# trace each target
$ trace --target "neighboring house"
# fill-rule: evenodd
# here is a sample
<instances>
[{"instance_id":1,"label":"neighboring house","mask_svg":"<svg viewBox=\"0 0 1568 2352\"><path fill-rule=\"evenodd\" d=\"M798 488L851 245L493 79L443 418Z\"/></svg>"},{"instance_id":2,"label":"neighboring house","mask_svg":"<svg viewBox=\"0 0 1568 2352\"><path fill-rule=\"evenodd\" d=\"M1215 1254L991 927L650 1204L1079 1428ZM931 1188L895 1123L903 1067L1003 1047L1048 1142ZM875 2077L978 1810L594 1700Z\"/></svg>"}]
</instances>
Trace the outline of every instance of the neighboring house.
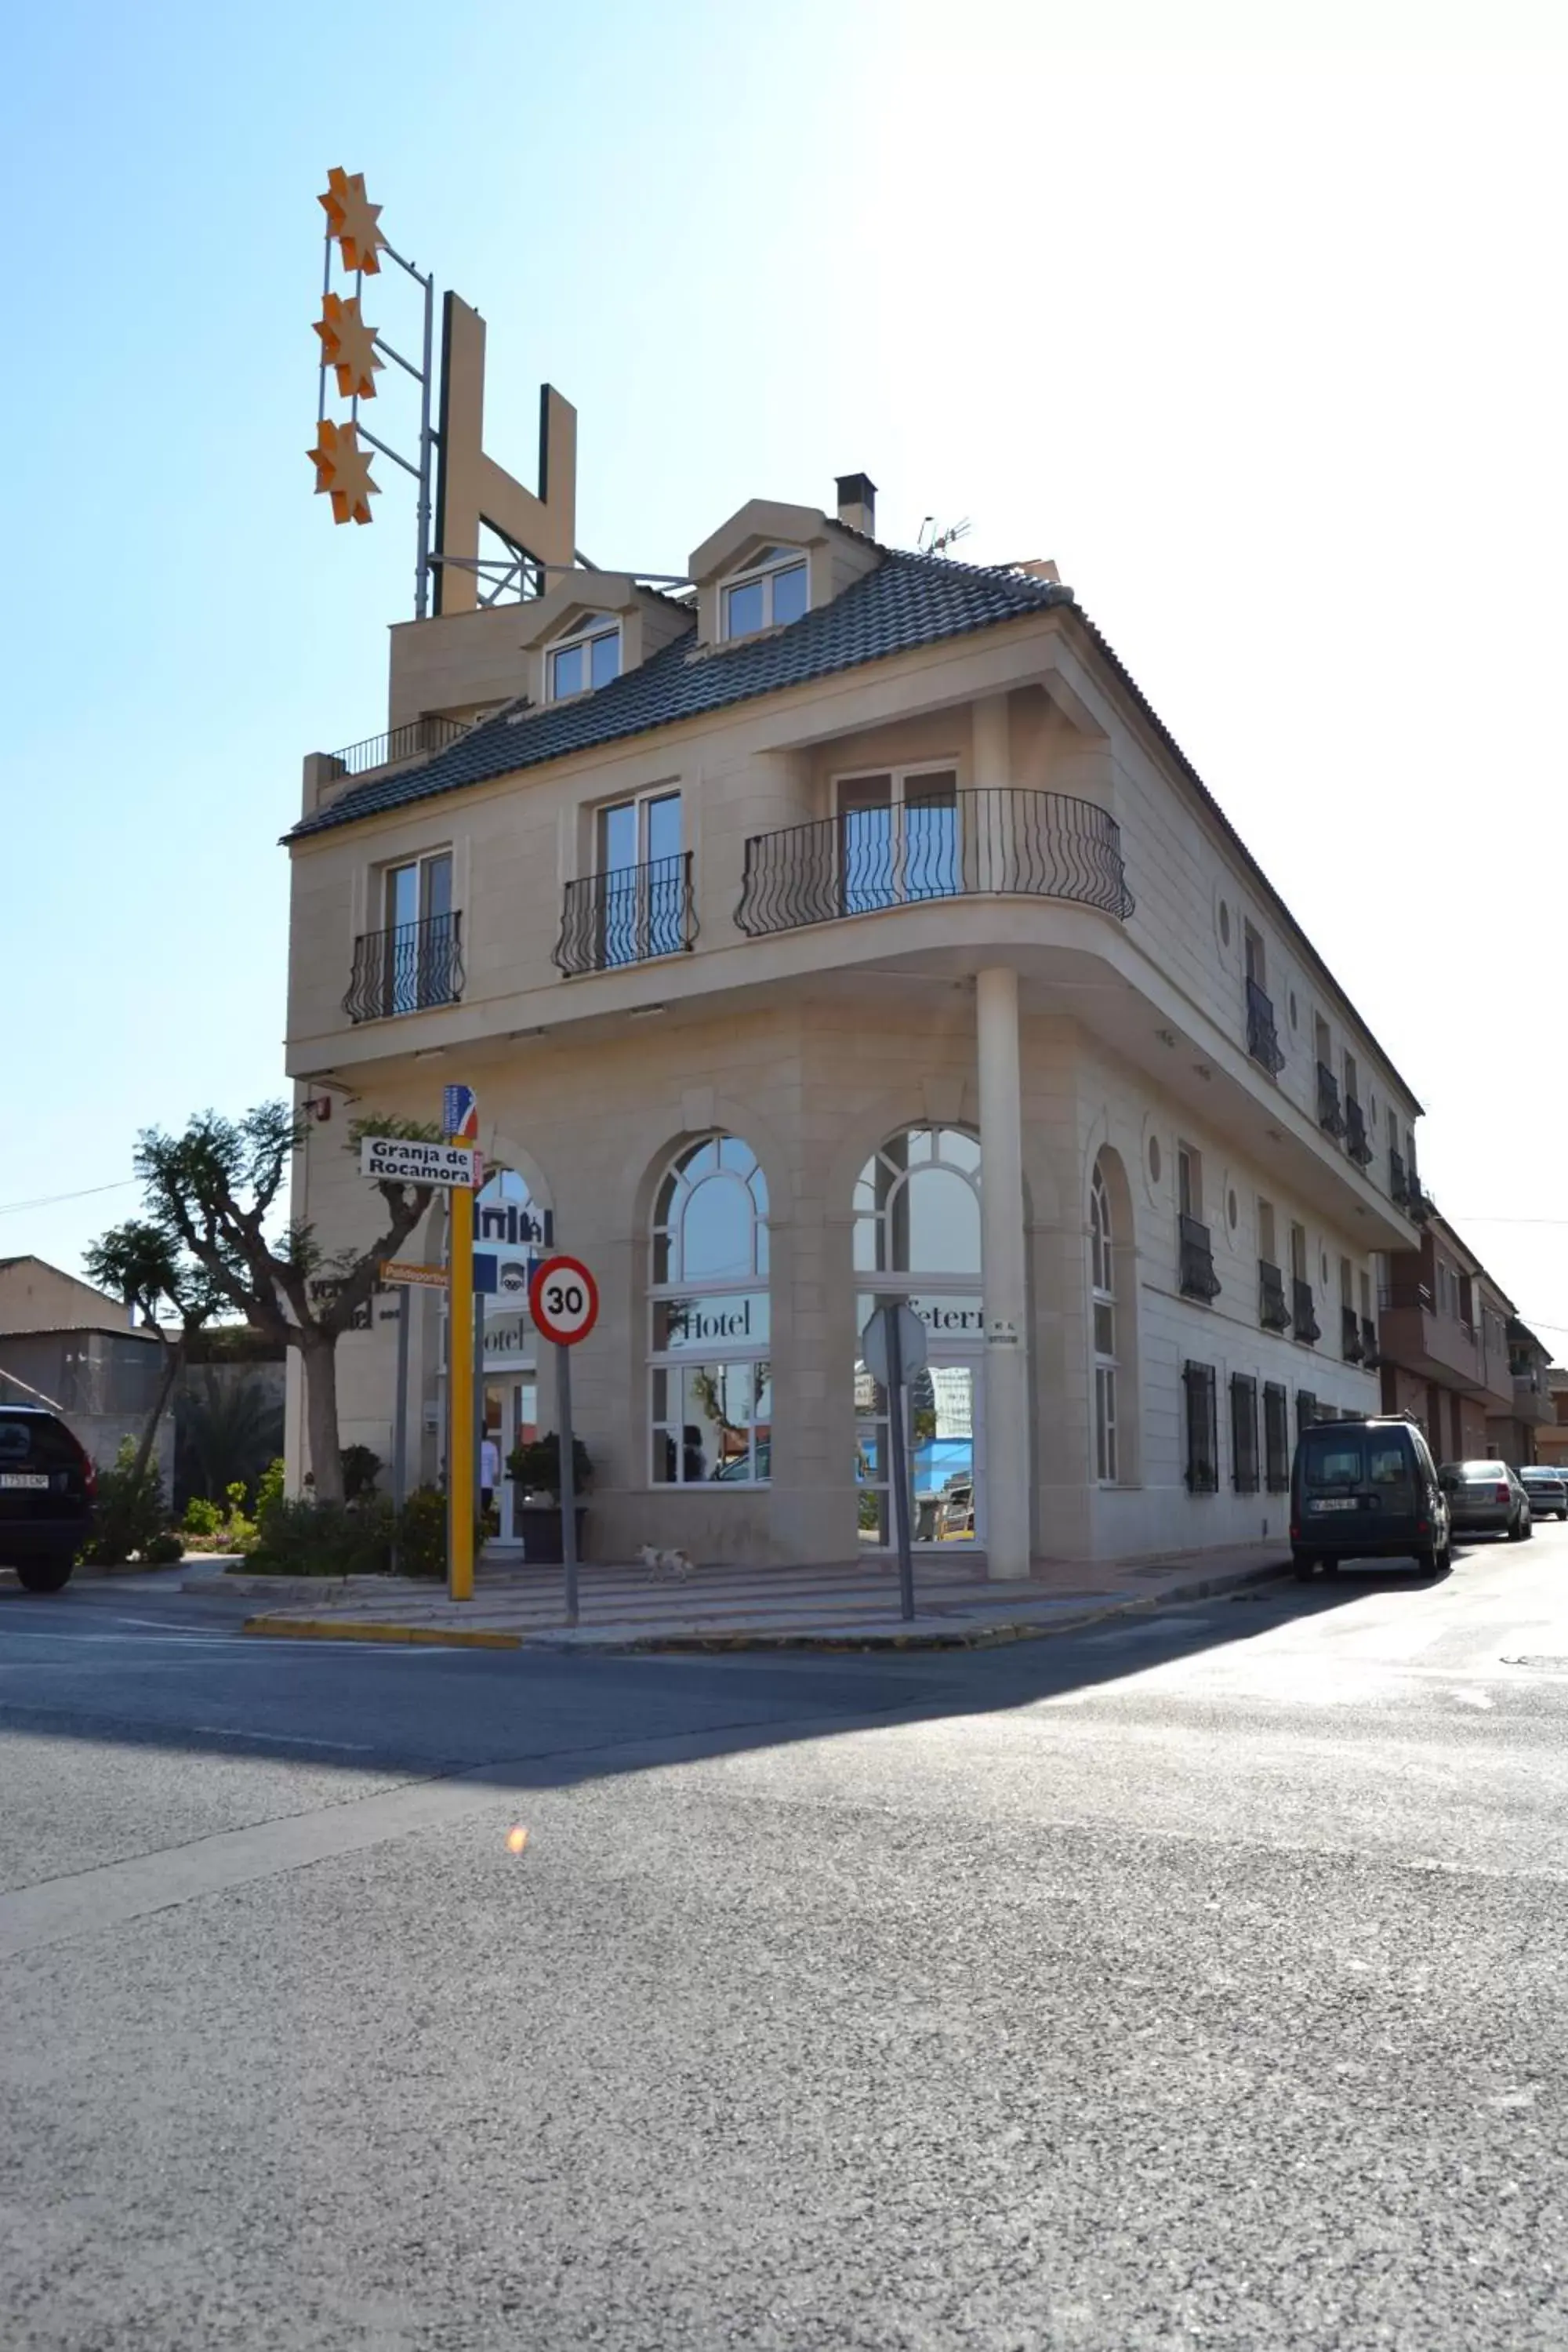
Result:
<instances>
[{"instance_id":1,"label":"neighboring house","mask_svg":"<svg viewBox=\"0 0 1568 2352\"><path fill-rule=\"evenodd\" d=\"M1418 1248L1388 1255L1381 1271L1378 1336L1384 1409L1409 1412L1420 1422L1439 1461L1476 1458L1500 1452L1510 1460L1525 1460L1502 1435L1500 1423L1514 1409L1514 1386L1508 1334L1514 1307L1464 1242L1422 1193L1415 1204L1422 1231Z\"/></svg>"},{"instance_id":2,"label":"neighboring house","mask_svg":"<svg viewBox=\"0 0 1568 2352\"><path fill-rule=\"evenodd\" d=\"M1512 1393L1510 1412L1488 1420L1489 1445L1516 1465L1549 1458L1541 1442L1556 1424L1556 1408L1550 1387L1551 1352L1523 1322L1512 1316L1507 1328Z\"/></svg>"},{"instance_id":3,"label":"neighboring house","mask_svg":"<svg viewBox=\"0 0 1568 2352\"><path fill-rule=\"evenodd\" d=\"M552 574L544 594L393 627L387 735L366 754L311 755L293 835L288 1068L315 1111L296 1165L294 1204L329 1250L373 1238L380 1204L342 1147L342 1114L434 1118L446 1078L475 1085L492 1183L481 1213L543 1226L598 1275L603 1313L573 1364L576 1423L595 1461L589 1552L624 1559L649 1539L730 1561L842 1560L890 1542L887 1400L858 1360L858 1334L878 1299L908 1295L928 1327L931 1377L915 1394L913 1470L921 1533L1022 1574L1031 1554L1110 1556L1282 1537L1295 1429L1326 1409L1376 1409L1374 1253L1419 1253L1411 1091L1106 641L1048 565L975 568L878 544L868 480L842 478L837 512L753 499L700 542L681 597L591 570ZM485 1327L487 1412L499 1437L554 1425L553 1368L522 1311L519 1276ZM395 1320L390 1299L338 1349L342 1439L391 1454ZM425 1475L438 1470L444 1378L440 1295L414 1293L409 1444ZM297 1360L290 1358L289 1459L296 1486L307 1467ZM441 1211L404 1254L441 1254Z\"/></svg>"},{"instance_id":4,"label":"neighboring house","mask_svg":"<svg viewBox=\"0 0 1568 2352\"><path fill-rule=\"evenodd\" d=\"M1551 1365L1546 1375L1548 1402L1551 1409L1551 1420L1537 1425L1535 1433L1537 1457L1542 1463L1568 1469L1568 1369Z\"/></svg>"},{"instance_id":5,"label":"neighboring house","mask_svg":"<svg viewBox=\"0 0 1568 2352\"><path fill-rule=\"evenodd\" d=\"M162 1353L155 1334L133 1328L125 1304L32 1255L0 1259L0 1402L43 1402L59 1412L100 1466L110 1466L125 1436L139 1438L158 1394ZM158 1433L157 1460L168 1491L174 1455L174 1427L167 1420Z\"/></svg>"}]
</instances>

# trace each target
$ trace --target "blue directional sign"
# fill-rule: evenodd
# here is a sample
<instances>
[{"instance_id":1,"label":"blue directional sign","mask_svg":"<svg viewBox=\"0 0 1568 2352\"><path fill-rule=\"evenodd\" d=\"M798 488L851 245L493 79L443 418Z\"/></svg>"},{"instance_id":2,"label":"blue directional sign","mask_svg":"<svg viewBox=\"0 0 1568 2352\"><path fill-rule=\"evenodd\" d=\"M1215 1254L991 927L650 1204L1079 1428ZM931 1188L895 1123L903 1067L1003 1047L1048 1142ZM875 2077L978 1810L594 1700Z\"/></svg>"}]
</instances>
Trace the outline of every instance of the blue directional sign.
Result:
<instances>
[{"instance_id":1,"label":"blue directional sign","mask_svg":"<svg viewBox=\"0 0 1568 2352\"><path fill-rule=\"evenodd\" d=\"M478 1123L477 1102L473 1089L463 1083L447 1083L443 1091L443 1129L447 1137L461 1141L471 1142L478 1140Z\"/></svg>"}]
</instances>

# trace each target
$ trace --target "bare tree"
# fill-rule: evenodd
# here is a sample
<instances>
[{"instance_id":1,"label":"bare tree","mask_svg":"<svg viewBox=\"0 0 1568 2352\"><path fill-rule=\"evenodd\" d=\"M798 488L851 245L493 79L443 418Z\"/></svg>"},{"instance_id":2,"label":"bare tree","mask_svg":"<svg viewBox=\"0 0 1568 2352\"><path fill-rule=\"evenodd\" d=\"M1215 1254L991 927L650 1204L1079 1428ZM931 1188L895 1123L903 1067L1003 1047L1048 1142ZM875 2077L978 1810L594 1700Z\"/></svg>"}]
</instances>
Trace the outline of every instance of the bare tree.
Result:
<instances>
[{"instance_id":1,"label":"bare tree","mask_svg":"<svg viewBox=\"0 0 1568 2352\"><path fill-rule=\"evenodd\" d=\"M363 1250L324 1253L308 1223L283 1220L283 1202L291 1156L300 1144L303 1122L286 1104L274 1100L233 1121L210 1111L194 1116L178 1138L151 1129L141 1136L135 1163L151 1222L177 1243L209 1279L216 1292L254 1328L299 1352L304 1379L307 1430L316 1498L326 1503L342 1500L336 1378L336 1343L372 1298L382 1260L395 1255L430 1205L433 1187L383 1180L376 1184L387 1214L384 1230ZM363 1130L422 1140L438 1140L439 1129L415 1122L380 1118L350 1126L350 1149L356 1150Z\"/></svg>"}]
</instances>

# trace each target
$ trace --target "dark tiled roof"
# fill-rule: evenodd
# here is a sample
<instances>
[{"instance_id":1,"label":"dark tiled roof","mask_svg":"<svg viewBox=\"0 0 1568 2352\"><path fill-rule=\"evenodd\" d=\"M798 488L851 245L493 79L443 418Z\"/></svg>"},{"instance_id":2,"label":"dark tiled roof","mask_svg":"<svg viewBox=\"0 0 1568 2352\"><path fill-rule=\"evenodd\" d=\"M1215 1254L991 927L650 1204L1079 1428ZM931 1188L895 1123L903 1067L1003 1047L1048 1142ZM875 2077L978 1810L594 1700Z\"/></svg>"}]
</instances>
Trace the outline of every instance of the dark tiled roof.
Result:
<instances>
[{"instance_id":1,"label":"dark tiled roof","mask_svg":"<svg viewBox=\"0 0 1568 2352\"><path fill-rule=\"evenodd\" d=\"M426 763L354 786L292 828L291 840L596 747L1071 601L1071 591L1056 584L928 557L889 551L877 570L853 583L830 603L776 633L699 654L694 649L695 628L606 688L561 706L515 705L479 726Z\"/></svg>"}]
</instances>

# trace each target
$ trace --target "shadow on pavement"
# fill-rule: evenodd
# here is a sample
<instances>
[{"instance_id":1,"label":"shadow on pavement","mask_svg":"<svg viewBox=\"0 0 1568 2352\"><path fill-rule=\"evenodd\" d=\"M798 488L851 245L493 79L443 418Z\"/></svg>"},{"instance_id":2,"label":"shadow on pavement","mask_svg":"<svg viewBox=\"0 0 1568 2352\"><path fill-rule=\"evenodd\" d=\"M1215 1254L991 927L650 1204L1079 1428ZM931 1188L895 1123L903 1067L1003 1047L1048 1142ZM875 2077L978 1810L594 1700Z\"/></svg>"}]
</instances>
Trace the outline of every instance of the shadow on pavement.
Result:
<instances>
[{"instance_id":1,"label":"shadow on pavement","mask_svg":"<svg viewBox=\"0 0 1568 2352\"><path fill-rule=\"evenodd\" d=\"M1151 1607L1037 1639L957 1652L624 1655L314 1643L239 1637L240 1606L85 1585L56 1597L0 1594L0 1756L7 1736L310 1767L315 1772L433 1777L495 1767L504 1786L551 1786L879 1727L1008 1709L1111 1684L1151 1665L1181 1662L1275 1628L1331 1615L1371 1593L1405 1593L1413 1608L1443 1580L1373 1563L1300 1584L1291 1579L1202 1601ZM1455 1572L1488 1547L1466 1545Z\"/></svg>"}]
</instances>

